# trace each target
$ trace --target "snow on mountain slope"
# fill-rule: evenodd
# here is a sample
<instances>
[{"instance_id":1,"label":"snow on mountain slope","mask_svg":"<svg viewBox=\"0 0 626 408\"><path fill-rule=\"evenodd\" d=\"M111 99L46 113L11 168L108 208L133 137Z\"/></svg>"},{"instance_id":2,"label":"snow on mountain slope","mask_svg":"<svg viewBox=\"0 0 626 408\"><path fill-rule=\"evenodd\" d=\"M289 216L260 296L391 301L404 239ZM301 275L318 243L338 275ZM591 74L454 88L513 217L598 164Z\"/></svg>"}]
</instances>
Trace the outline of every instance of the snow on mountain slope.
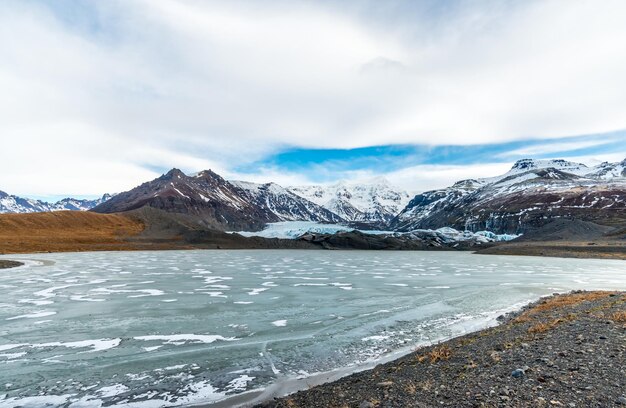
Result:
<instances>
[{"instance_id":1,"label":"snow on mountain slope","mask_svg":"<svg viewBox=\"0 0 626 408\"><path fill-rule=\"evenodd\" d=\"M620 178L626 178L626 159L621 162L617 163L611 163L605 162L599 165L594 167L591 172L588 173L584 176L592 178L608 180Z\"/></svg>"},{"instance_id":2,"label":"snow on mountain slope","mask_svg":"<svg viewBox=\"0 0 626 408\"><path fill-rule=\"evenodd\" d=\"M244 181L231 181L232 184L244 190L255 203L260 206L264 206L278 217L282 221L310 221L331 222L333 223L345 221L340 216L317 204L291 192L275 183L258 184Z\"/></svg>"},{"instance_id":3,"label":"snow on mountain slope","mask_svg":"<svg viewBox=\"0 0 626 408\"><path fill-rule=\"evenodd\" d=\"M410 197L408 193L391 185L388 181L382 178L378 178L367 183L355 183L341 182L326 186L296 186L287 188L292 192L330 210L344 219L348 221L383 225L395 217L409 201Z\"/></svg>"},{"instance_id":4,"label":"snow on mountain slope","mask_svg":"<svg viewBox=\"0 0 626 408\"><path fill-rule=\"evenodd\" d=\"M566 218L608 223L626 219L626 179L623 172L624 162L611 164L607 163L591 168L581 164L558 160L535 160L525 159L517 162L510 171L500 176L485 179L461 181L448 188L421 193L414 197L407 206L391 223L393 230L408 231L421 228L435 229L447 226L463 230L489 230L498 233L522 233L529 229L541 226L555 218Z\"/></svg>"},{"instance_id":5,"label":"snow on mountain slope","mask_svg":"<svg viewBox=\"0 0 626 408\"><path fill-rule=\"evenodd\" d=\"M85 211L89 210L94 207L111 198L111 195L105 194L100 198L92 200L82 199L66 198L55 203L50 203L38 200L19 197L14 195L10 195L0 190L0 213L25 213L44 212L70 210Z\"/></svg>"}]
</instances>

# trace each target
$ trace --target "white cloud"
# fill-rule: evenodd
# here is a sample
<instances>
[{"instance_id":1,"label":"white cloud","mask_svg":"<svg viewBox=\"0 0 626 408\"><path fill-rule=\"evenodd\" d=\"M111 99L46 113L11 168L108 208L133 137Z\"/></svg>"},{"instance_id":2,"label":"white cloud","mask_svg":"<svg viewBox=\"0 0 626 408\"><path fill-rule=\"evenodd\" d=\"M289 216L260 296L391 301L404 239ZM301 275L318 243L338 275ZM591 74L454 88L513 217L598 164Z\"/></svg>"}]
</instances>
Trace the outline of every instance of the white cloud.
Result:
<instances>
[{"instance_id":1,"label":"white cloud","mask_svg":"<svg viewBox=\"0 0 626 408\"><path fill-rule=\"evenodd\" d=\"M598 133L626 128L626 81L622 81L626 66L626 3L618 0L599 2L552 1L507 3L507 7L478 2L466 3L439 15L387 11L385 20L322 2L213 2L162 0L93 2L95 25L63 23L45 6L30 2L9 1L0 4L0 133L0 188L17 194L93 194L123 189L158 174L149 168L177 166L188 172L209 166L230 175L238 165L254 161L284 146L344 148L396 143L445 144L471 144ZM414 178L415 188L425 189L437 175ZM299 180L304 176L273 173L276 178ZM419 171L435 171L423 165Z\"/></svg>"},{"instance_id":2,"label":"white cloud","mask_svg":"<svg viewBox=\"0 0 626 408\"><path fill-rule=\"evenodd\" d=\"M572 151L594 147L595 147L615 141L616 140L591 140L585 141L541 144L522 148L509 151L499 154L498 157L517 157L521 156L530 157L555 153Z\"/></svg>"}]
</instances>

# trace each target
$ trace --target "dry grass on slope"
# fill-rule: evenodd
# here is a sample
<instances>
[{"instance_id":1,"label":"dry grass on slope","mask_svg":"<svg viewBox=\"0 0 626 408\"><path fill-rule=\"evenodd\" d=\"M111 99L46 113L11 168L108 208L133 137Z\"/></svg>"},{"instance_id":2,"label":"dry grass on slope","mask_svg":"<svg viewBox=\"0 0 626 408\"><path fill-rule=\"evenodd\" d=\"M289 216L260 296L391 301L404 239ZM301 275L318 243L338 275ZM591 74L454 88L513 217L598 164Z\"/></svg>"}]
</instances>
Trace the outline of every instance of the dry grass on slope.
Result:
<instances>
[{"instance_id":1,"label":"dry grass on slope","mask_svg":"<svg viewBox=\"0 0 626 408\"><path fill-rule=\"evenodd\" d=\"M88 212L72 211L63 211L59 212L23 214L0 214L0 253L18 253L107 250L114 250L135 249L126 240L136 235L143 231L144 227L143 223L125 216L116 214L100 214Z\"/></svg>"}]
</instances>

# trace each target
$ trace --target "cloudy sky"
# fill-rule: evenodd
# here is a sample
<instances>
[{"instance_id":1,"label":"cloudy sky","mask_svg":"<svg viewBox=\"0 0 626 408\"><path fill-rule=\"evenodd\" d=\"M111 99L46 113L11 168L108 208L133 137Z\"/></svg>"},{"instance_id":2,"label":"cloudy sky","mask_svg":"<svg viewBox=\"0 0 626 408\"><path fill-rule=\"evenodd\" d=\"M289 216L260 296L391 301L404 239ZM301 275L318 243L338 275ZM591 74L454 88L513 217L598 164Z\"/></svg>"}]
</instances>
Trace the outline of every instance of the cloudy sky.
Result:
<instances>
[{"instance_id":1,"label":"cloudy sky","mask_svg":"<svg viewBox=\"0 0 626 408\"><path fill-rule=\"evenodd\" d=\"M229 178L296 184L385 176L395 183L412 191L440 187L462 178L486 176L504 172L516 159L558 157L594 164L602 160L617 161L626 158L626 2L621 0L583 1L358 1L241 1L147 0L65 1L3 0L0 5L0 190L24 196L51 198L69 195L85 197L128 189L177 166L187 173L209 168Z\"/></svg>"}]
</instances>

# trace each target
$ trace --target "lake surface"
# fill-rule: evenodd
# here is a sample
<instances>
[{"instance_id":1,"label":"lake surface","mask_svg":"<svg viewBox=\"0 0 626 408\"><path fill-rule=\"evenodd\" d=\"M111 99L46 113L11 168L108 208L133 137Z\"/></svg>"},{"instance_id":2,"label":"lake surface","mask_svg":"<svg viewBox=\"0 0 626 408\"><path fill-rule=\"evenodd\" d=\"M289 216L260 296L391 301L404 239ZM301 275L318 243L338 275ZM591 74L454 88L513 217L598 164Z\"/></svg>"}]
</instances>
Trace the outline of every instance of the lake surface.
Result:
<instances>
[{"instance_id":1,"label":"lake surface","mask_svg":"<svg viewBox=\"0 0 626 408\"><path fill-rule=\"evenodd\" d=\"M356 367L424 343L456 335L492 324L497 315L548 294L576 289L626 289L626 261L490 256L451 252L309 251L221 251L112 252L3 256L28 262L27 266L0 271L0 407L43 406L98 407L102 405L153 407L208 403L296 378L347 367Z\"/></svg>"}]
</instances>

